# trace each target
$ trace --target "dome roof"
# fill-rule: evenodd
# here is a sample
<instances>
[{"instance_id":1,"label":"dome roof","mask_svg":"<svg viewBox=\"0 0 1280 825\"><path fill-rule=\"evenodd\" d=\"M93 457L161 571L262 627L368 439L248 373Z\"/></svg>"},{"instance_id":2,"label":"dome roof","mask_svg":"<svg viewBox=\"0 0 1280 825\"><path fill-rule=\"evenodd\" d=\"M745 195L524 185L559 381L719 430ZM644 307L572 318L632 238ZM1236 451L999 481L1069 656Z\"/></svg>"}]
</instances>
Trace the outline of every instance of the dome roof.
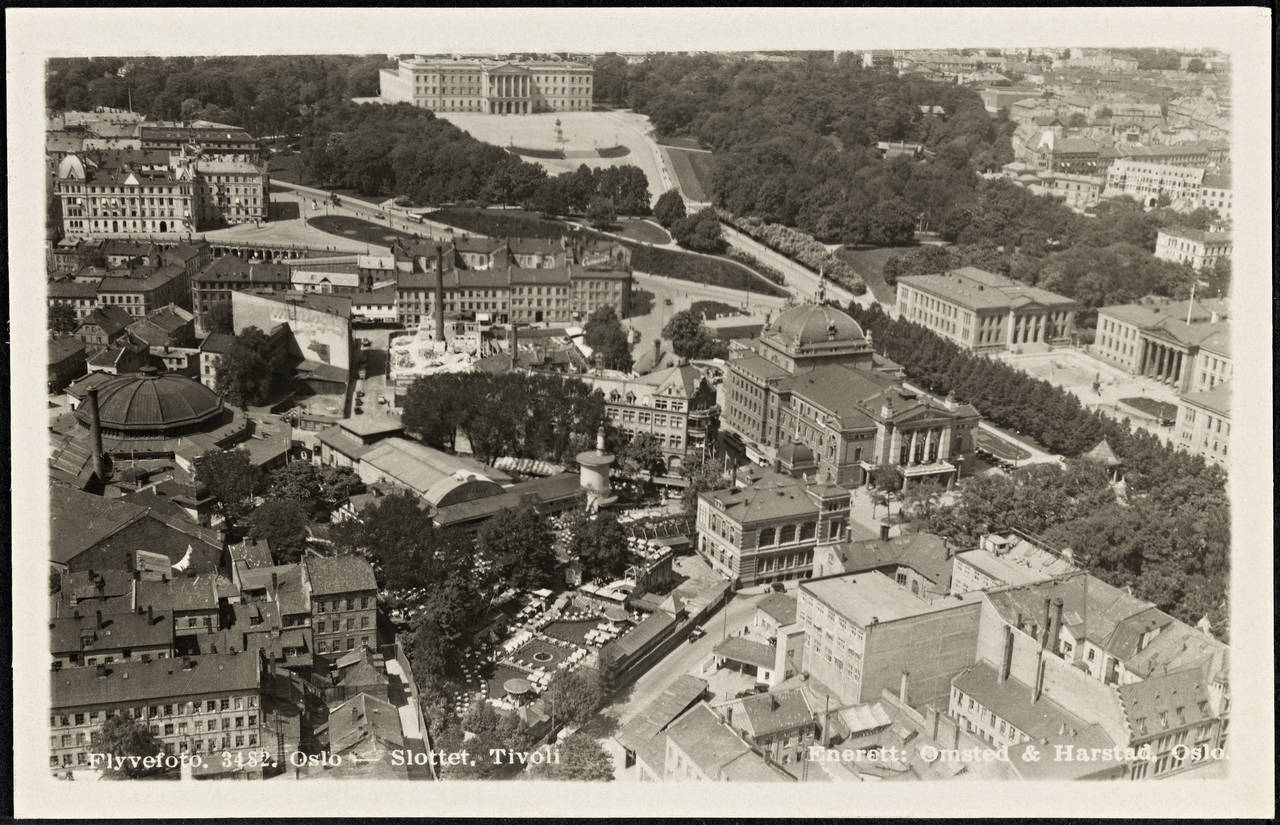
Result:
<instances>
[{"instance_id":1,"label":"dome roof","mask_svg":"<svg viewBox=\"0 0 1280 825\"><path fill-rule=\"evenodd\" d=\"M865 335L856 321L843 311L829 306L806 304L787 309L770 325L769 331L780 336L785 340L805 344L833 341L851 341L865 339Z\"/></svg>"},{"instance_id":2,"label":"dome roof","mask_svg":"<svg viewBox=\"0 0 1280 825\"><path fill-rule=\"evenodd\" d=\"M159 372L153 367L145 367L137 373L117 376L101 384L99 388L99 408L102 427L107 430L151 432L186 428L206 422L222 411L222 402L214 392L196 381L180 374ZM79 405L75 415L86 425L91 421L88 403Z\"/></svg>"}]
</instances>

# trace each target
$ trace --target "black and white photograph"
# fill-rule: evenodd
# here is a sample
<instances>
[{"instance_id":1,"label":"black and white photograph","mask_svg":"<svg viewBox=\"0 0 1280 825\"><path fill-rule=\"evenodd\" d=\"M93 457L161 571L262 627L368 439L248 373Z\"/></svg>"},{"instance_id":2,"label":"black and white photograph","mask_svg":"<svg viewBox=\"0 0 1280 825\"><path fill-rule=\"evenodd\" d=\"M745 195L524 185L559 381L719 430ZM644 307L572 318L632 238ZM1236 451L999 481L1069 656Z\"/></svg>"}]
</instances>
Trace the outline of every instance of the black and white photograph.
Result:
<instances>
[{"instance_id":1,"label":"black and white photograph","mask_svg":"<svg viewBox=\"0 0 1280 825\"><path fill-rule=\"evenodd\" d=\"M166 798L205 814L774 815L1273 815L1270 46L1269 9L371 9L253 9L10 11L8 96L14 602L15 606L15 812L26 817L173 815Z\"/></svg>"}]
</instances>

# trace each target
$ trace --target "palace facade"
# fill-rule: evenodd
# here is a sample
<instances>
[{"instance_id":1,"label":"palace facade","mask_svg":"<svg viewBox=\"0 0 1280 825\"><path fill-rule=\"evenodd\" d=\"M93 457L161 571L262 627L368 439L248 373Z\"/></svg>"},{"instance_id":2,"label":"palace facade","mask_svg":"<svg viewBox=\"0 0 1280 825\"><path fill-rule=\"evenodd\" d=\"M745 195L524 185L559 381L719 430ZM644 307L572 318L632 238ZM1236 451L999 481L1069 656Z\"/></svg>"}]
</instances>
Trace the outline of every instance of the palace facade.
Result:
<instances>
[{"instance_id":1,"label":"palace facade","mask_svg":"<svg viewBox=\"0 0 1280 825\"><path fill-rule=\"evenodd\" d=\"M396 69L382 69L380 73L380 98L386 102L404 102L441 112L471 112L495 114L527 114L543 112L591 111L593 90L593 70L589 65L575 62L540 61L511 62L498 60L416 57L400 60Z\"/></svg>"}]
</instances>

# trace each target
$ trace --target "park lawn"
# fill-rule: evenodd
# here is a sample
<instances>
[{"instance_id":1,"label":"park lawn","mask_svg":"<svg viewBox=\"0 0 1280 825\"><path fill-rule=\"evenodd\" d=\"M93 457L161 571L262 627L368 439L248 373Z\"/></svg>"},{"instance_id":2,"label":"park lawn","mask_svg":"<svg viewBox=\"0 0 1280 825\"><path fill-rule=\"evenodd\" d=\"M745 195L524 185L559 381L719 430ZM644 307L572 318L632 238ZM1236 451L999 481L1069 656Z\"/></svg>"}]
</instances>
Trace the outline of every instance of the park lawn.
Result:
<instances>
[{"instance_id":1,"label":"park lawn","mask_svg":"<svg viewBox=\"0 0 1280 825\"><path fill-rule=\"evenodd\" d=\"M691 151L668 147L665 150L669 158L680 189L690 199L700 202L709 202L711 198L711 178L715 163L714 156L708 152Z\"/></svg>"},{"instance_id":2,"label":"park lawn","mask_svg":"<svg viewBox=\"0 0 1280 825\"><path fill-rule=\"evenodd\" d=\"M883 276L883 270L886 262L896 255L902 255L909 251L911 247L861 247L857 248L841 247L834 255L852 266L863 279L877 302L883 305L893 304L896 300L896 289L886 283Z\"/></svg>"},{"instance_id":3,"label":"park lawn","mask_svg":"<svg viewBox=\"0 0 1280 825\"><path fill-rule=\"evenodd\" d=\"M661 227L653 222L642 219L630 218L624 218L619 221L620 227L617 233L627 238L647 243L663 245L670 243L672 239L668 233Z\"/></svg>"},{"instance_id":4,"label":"park lawn","mask_svg":"<svg viewBox=\"0 0 1280 825\"><path fill-rule=\"evenodd\" d=\"M516 237L554 239L558 240L569 231L563 222L544 218L538 214L521 210L492 210L456 207L448 207L425 214L427 219L491 237Z\"/></svg>"},{"instance_id":5,"label":"park lawn","mask_svg":"<svg viewBox=\"0 0 1280 825\"><path fill-rule=\"evenodd\" d=\"M697 139L689 137L683 137L663 135L654 133L654 141L660 145L671 147L693 149L699 149L704 148Z\"/></svg>"},{"instance_id":6,"label":"park lawn","mask_svg":"<svg viewBox=\"0 0 1280 825\"><path fill-rule=\"evenodd\" d=\"M324 215L308 219L308 223L321 231L338 236L352 238L371 245L385 246L395 239L410 241L419 240L418 236L413 235L368 221L343 215Z\"/></svg>"}]
</instances>

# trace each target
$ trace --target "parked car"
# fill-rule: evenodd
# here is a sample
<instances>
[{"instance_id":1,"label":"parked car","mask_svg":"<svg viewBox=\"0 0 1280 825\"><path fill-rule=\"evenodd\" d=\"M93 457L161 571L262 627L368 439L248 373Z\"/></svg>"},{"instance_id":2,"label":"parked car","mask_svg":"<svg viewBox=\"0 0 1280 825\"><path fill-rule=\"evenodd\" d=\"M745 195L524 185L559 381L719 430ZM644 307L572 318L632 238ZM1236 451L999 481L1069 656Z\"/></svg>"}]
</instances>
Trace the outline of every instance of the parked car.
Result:
<instances>
[{"instance_id":1,"label":"parked car","mask_svg":"<svg viewBox=\"0 0 1280 825\"><path fill-rule=\"evenodd\" d=\"M694 627L689 634L689 641L695 641L705 636L705 630L700 627Z\"/></svg>"},{"instance_id":2,"label":"parked car","mask_svg":"<svg viewBox=\"0 0 1280 825\"><path fill-rule=\"evenodd\" d=\"M357 406L354 410L354 414L359 415L364 413L364 411L361 407Z\"/></svg>"},{"instance_id":3,"label":"parked car","mask_svg":"<svg viewBox=\"0 0 1280 825\"><path fill-rule=\"evenodd\" d=\"M356 397L361 399L365 397L365 392L362 390L358 390L356 393Z\"/></svg>"}]
</instances>

